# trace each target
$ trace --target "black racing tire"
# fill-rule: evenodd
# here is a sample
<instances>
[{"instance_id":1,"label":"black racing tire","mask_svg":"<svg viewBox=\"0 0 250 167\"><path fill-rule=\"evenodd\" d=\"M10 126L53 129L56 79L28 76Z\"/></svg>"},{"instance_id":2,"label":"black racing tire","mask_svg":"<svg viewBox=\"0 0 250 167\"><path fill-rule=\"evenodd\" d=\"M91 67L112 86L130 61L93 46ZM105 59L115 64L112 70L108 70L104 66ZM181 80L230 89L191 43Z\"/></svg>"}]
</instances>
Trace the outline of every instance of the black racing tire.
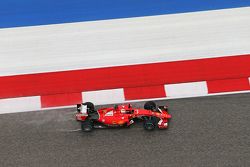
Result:
<instances>
[{"instance_id":1,"label":"black racing tire","mask_svg":"<svg viewBox=\"0 0 250 167\"><path fill-rule=\"evenodd\" d=\"M95 107L93 103L89 102L85 102L84 104L83 102L83 105L87 105L87 114L91 114L96 113Z\"/></svg>"},{"instance_id":2,"label":"black racing tire","mask_svg":"<svg viewBox=\"0 0 250 167\"><path fill-rule=\"evenodd\" d=\"M144 120L143 126L145 130L151 131L155 129L156 127L156 119L155 121L154 117L148 117L145 119Z\"/></svg>"},{"instance_id":3,"label":"black racing tire","mask_svg":"<svg viewBox=\"0 0 250 167\"><path fill-rule=\"evenodd\" d=\"M83 105L87 105L87 108L91 109L89 110L94 110L95 108L94 104L91 102L86 102L84 103L83 104Z\"/></svg>"},{"instance_id":4,"label":"black racing tire","mask_svg":"<svg viewBox=\"0 0 250 167\"><path fill-rule=\"evenodd\" d=\"M81 128L83 132L91 132L93 129L93 122L92 121L87 119L88 120L86 120L82 122L81 123Z\"/></svg>"},{"instance_id":5,"label":"black racing tire","mask_svg":"<svg viewBox=\"0 0 250 167\"><path fill-rule=\"evenodd\" d=\"M156 110L156 103L152 101L149 101L144 104L144 109L149 110Z\"/></svg>"}]
</instances>

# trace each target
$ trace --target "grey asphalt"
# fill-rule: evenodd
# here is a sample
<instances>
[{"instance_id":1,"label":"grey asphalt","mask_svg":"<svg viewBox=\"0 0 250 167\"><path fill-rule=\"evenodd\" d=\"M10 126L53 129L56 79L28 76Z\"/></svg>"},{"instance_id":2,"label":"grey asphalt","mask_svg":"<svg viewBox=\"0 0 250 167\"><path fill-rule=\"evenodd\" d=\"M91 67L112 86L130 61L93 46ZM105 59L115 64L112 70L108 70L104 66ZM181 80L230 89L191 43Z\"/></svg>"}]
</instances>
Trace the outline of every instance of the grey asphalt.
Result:
<instances>
[{"instance_id":1,"label":"grey asphalt","mask_svg":"<svg viewBox=\"0 0 250 167\"><path fill-rule=\"evenodd\" d=\"M250 94L239 94L235 95L217 96L161 101L157 101L158 104L168 104L173 117L168 130L156 130L152 132L144 131L140 123L128 129L102 129L96 130L92 133L84 133L79 130L79 123L74 120L74 108L43 111L31 112L0 115L0 167L8 166L33 167L39 166L43 167L89 166L98 167L102 166L123 167L127 166L145 167L149 166L158 167L177 167L181 166L190 167L250 167ZM134 106L142 106L142 103L138 103Z\"/></svg>"}]
</instances>

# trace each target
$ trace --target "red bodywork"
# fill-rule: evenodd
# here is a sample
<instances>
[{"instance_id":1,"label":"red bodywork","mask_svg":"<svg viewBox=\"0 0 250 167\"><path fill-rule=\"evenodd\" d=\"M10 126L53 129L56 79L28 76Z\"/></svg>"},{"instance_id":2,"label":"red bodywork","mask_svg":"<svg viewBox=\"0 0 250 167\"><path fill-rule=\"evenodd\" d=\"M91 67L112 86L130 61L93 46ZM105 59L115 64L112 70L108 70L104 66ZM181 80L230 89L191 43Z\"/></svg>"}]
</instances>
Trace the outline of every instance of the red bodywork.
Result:
<instances>
[{"instance_id":1,"label":"red bodywork","mask_svg":"<svg viewBox=\"0 0 250 167\"><path fill-rule=\"evenodd\" d=\"M127 125L127 126L131 125L134 121L132 120L135 118L150 117L154 117L158 118L158 122L157 124L159 129L164 129L168 127L168 121L171 117L171 116L167 111L167 107L158 108L157 111L148 110L144 109L133 108L130 104L127 104L123 105L119 105L115 107L106 108L102 108L97 110L98 115L98 119L96 121L108 126L122 126ZM76 119L79 121L85 121L85 120L88 116L89 115L85 112L78 112L76 115Z\"/></svg>"}]
</instances>

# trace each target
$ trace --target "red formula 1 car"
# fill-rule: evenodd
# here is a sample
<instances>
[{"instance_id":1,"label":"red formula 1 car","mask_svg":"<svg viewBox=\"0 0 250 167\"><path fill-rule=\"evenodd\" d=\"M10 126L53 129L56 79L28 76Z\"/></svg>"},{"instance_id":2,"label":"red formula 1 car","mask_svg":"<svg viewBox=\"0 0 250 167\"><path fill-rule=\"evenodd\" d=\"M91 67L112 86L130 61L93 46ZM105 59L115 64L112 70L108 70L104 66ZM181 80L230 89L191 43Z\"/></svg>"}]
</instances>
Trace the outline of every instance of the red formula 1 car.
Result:
<instances>
[{"instance_id":1,"label":"red formula 1 car","mask_svg":"<svg viewBox=\"0 0 250 167\"><path fill-rule=\"evenodd\" d=\"M113 107L107 108L103 108L96 110L92 102L88 102L80 104L77 104L77 108L76 119L81 122L81 129L84 131L91 131L95 128L116 127L128 127L133 124L135 119L143 121L143 125L144 129L148 130L152 130L157 127L160 129L165 129L168 127L168 123L171 116L167 111L168 110L167 106L161 106L157 107L155 103L151 101L145 103L144 108L145 109L133 108L131 104L117 105Z\"/></svg>"}]
</instances>

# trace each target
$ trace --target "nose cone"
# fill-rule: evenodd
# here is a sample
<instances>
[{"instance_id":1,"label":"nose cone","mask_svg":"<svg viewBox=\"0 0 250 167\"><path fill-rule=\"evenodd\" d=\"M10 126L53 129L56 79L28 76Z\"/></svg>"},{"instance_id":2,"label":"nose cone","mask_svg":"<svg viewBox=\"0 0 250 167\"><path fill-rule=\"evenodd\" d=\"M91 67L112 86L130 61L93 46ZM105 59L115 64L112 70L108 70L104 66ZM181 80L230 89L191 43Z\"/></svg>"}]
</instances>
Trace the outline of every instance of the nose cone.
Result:
<instances>
[{"instance_id":1,"label":"nose cone","mask_svg":"<svg viewBox=\"0 0 250 167\"><path fill-rule=\"evenodd\" d=\"M166 114L166 118L171 118L173 117L169 114Z\"/></svg>"}]
</instances>

